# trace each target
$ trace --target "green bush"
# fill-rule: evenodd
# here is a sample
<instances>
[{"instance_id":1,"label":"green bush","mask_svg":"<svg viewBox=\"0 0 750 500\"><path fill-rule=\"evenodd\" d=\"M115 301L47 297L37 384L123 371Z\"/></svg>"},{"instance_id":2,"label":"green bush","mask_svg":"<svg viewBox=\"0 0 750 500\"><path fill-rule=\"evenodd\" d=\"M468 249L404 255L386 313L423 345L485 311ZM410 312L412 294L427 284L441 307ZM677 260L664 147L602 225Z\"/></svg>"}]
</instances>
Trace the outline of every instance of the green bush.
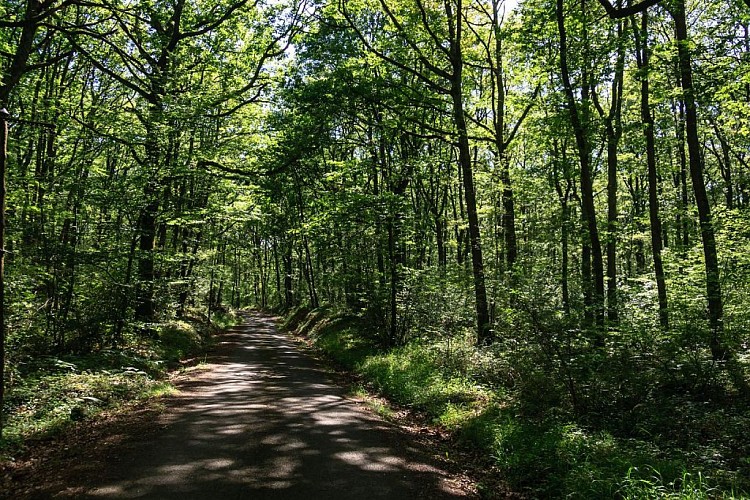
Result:
<instances>
[{"instance_id":1,"label":"green bush","mask_svg":"<svg viewBox=\"0 0 750 500\"><path fill-rule=\"evenodd\" d=\"M203 340L193 324L183 321L171 321L164 324L160 327L158 335L160 351L164 359L168 361L173 362L199 351L203 344Z\"/></svg>"},{"instance_id":2,"label":"green bush","mask_svg":"<svg viewBox=\"0 0 750 500\"><path fill-rule=\"evenodd\" d=\"M26 441L54 434L75 422L91 418L103 410L117 407L126 402L158 395L171 390L171 386L164 380L167 366L198 352L205 346L211 330L236 323L237 318L232 312L214 316L212 324L208 328L197 322L171 321L157 326L158 339L131 338L127 347L101 349L87 355L68 355L64 357L40 356L24 358L13 365L13 383L9 384L2 413L6 416L0 451L4 454L14 453Z\"/></svg>"},{"instance_id":3,"label":"green bush","mask_svg":"<svg viewBox=\"0 0 750 500\"><path fill-rule=\"evenodd\" d=\"M129 366L114 370L82 371L75 364L59 360L59 367L66 367L56 373L40 373L26 378L11 388L6 397L4 412L7 416L1 449L11 452L26 440L39 438L54 434L74 422L90 418L105 409L116 407L126 401L136 400L163 393L170 390L169 384L150 377L148 373L137 368Z\"/></svg>"},{"instance_id":4,"label":"green bush","mask_svg":"<svg viewBox=\"0 0 750 500\"><path fill-rule=\"evenodd\" d=\"M324 353L342 367L361 375L365 384L393 402L422 413L433 422L454 433L459 443L480 451L500 468L503 477L514 488L542 498L734 498L748 484L742 473L750 468L749 450L743 438L748 421L740 408L728 414L720 404L714 409L674 395L674 388L660 387L656 382L670 380L664 370L676 381L685 379L652 361L645 337L641 342L642 352L631 348L638 332L611 332L607 349L596 352L586 348L585 332L559 329L538 340L478 349L472 345L472 336L454 333L450 336L436 339L416 338L403 346L384 351L358 315L332 315L330 310L320 309L303 318L297 311L294 321Z\"/></svg>"}]
</instances>

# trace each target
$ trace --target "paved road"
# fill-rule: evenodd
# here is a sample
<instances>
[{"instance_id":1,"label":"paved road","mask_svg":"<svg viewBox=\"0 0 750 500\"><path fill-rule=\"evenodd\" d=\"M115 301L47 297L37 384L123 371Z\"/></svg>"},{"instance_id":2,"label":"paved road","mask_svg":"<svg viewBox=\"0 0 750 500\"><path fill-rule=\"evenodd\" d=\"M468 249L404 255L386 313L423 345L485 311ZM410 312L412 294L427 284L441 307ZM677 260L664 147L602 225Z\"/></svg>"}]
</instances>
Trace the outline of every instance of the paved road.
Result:
<instances>
[{"instance_id":1,"label":"paved road","mask_svg":"<svg viewBox=\"0 0 750 500\"><path fill-rule=\"evenodd\" d=\"M86 498L221 499L362 499L453 498L467 496L451 480L449 474L430 463L429 454L411 442L404 433L377 418L346 397L344 390L332 382L320 365L275 328L271 319L260 315L250 315L243 326L233 328L225 335L210 368L182 387L180 395L168 401L162 431L118 449L118 455L108 458L81 496Z\"/></svg>"}]
</instances>

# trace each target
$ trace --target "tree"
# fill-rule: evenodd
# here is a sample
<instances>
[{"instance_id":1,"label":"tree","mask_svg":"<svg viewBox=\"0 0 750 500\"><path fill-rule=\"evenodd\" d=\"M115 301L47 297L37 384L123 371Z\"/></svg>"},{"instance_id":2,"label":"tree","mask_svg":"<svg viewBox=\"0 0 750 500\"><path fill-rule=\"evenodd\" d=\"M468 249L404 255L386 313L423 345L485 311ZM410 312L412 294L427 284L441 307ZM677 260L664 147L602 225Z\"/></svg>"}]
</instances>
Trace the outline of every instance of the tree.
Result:
<instances>
[{"instance_id":1,"label":"tree","mask_svg":"<svg viewBox=\"0 0 750 500\"><path fill-rule=\"evenodd\" d=\"M640 72L641 88L641 118L643 125L643 131L646 142L646 154L648 169L649 197L649 214L651 230L651 238L654 270L656 279L659 305L659 320L661 327L665 330L669 328L669 313L662 255L662 229L659 208L654 127L654 122L649 103L649 67L650 51L648 44L648 12L644 11L641 15L641 24L640 29L633 20L635 37L637 64Z\"/></svg>"},{"instance_id":2,"label":"tree","mask_svg":"<svg viewBox=\"0 0 750 500\"><path fill-rule=\"evenodd\" d=\"M603 325L604 317L604 275L603 260L595 207L591 167L591 147L588 135L588 114L586 110L589 105L591 86L586 70L583 71L580 85L582 104L578 104L571 81L567 53L568 49L563 0L556 0L556 16L560 41L560 61L561 77L566 97L566 101L576 141L580 166L580 184L582 215L586 228L587 233L584 240L584 247L591 251L592 276L584 276L584 287L589 287L593 283L592 312L598 326Z\"/></svg>"},{"instance_id":3,"label":"tree","mask_svg":"<svg viewBox=\"0 0 750 500\"><path fill-rule=\"evenodd\" d=\"M698 127L698 120L693 81L692 59L689 46L690 42L687 27L685 5L684 0L674 0L670 5L670 12L673 18L679 65L679 73L682 91L682 98L685 108L686 139L688 148L690 173L698 213L705 265L706 285L710 331L709 345L714 360L722 360L730 356L722 339L723 323L723 306L718 257L710 206L706 190Z\"/></svg>"},{"instance_id":4,"label":"tree","mask_svg":"<svg viewBox=\"0 0 750 500\"><path fill-rule=\"evenodd\" d=\"M489 7L480 2L473 7L481 14L478 20L471 19L467 16L466 24L482 48L490 82L490 127L475 119L473 121L490 134L494 148L495 161L502 188L502 227L505 246L504 253L508 270L512 271L518 256L518 247L516 231L516 219L513 187L511 182L509 150L521 127L528 115L540 90L540 85L536 86L528 102L522 109L515 120L511 120L508 102L509 98L506 90L509 86L505 60L507 56L503 47L503 43L507 36L503 31L506 13L501 0L491 0ZM482 29L485 23L489 25L489 29Z\"/></svg>"},{"instance_id":5,"label":"tree","mask_svg":"<svg viewBox=\"0 0 750 500\"><path fill-rule=\"evenodd\" d=\"M464 5L462 0L444 3L441 10L433 9L433 5L417 0L412 4L398 6L400 10L396 12L386 0L380 0L380 7L393 28L394 37L409 49L410 56L420 63L415 69L371 43L362 31L344 3L340 3L340 10L367 49L397 68L413 76L439 95L449 95L454 140L457 150L468 224L474 286L477 328L477 343L484 344L491 342L494 335L490 323L480 229L468 126L464 106L465 92L463 87L464 71ZM426 43L430 44L437 62L421 47Z\"/></svg>"},{"instance_id":6,"label":"tree","mask_svg":"<svg viewBox=\"0 0 750 500\"><path fill-rule=\"evenodd\" d=\"M287 37L296 26L295 19L277 33L272 32L272 25L258 31L255 47L259 52L247 51L248 65L242 69L250 76L241 86L210 97L196 95L189 105L184 90L202 76L201 65L210 64L210 52L201 52L201 45L213 47L217 56L227 34L219 29L243 19L250 24L253 11L244 0L240 0L225 5L221 3L195 6L182 0L177 0L169 7L147 3L135 5L125 4L100 10L97 20L78 30L72 30L72 34L85 37L106 48L106 56L98 52L93 44L85 44L72 36L70 40L78 52L86 56L98 70L135 94L141 103L131 109L142 129L142 135L129 145L135 161L142 167L142 203L137 224L138 251L137 286L135 313L138 320L147 324L155 320L156 304L154 295L155 261L159 212L163 199L162 185L169 180L169 171L174 169L177 158L172 148L180 143L187 124L196 124L204 114L225 116L258 99L265 85L263 72L266 61L283 54L284 48L278 43ZM117 33L119 38L112 38L111 33Z\"/></svg>"},{"instance_id":7,"label":"tree","mask_svg":"<svg viewBox=\"0 0 750 500\"><path fill-rule=\"evenodd\" d=\"M0 72L0 437L2 433L4 386L6 321L5 316L5 283L4 278L5 269L6 193L7 148L8 138L8 121L11 116L6 109L13 91L26 73L50 63L50 61L43 61L36 65L29 65L29 59L32 55L37 33L41 23L57 10L61 9L74 2L64 1L55 6L57 0L27 0L22 19L20 13L16 13L16 20L0 21L0 27L7 29L21 29L15 49L12 53L2 53L3 58L10 61L0 66L4 71Z\"/></svg>"},{"instance_id":8,"label":"tree","mask_svg":"<svg viewBox=\"0 0 750 500\"><path fill-rule=\"evenodd\" d=\"M7 154L8 122L9 114L4 108L0 108L0 437L2 437L3 423L3 414L2 410L4 401L5 377L5 351L6 325L4 308L5 300L4 265L5 261L5 222L6 200L6 189L5 178L7 163Z\"/></svg>"},{"instance_id":9,"label":"tree","mask_svg":"<svg viewBox=\"0 0 750 500\"><path fill-rule=\"evenodd\" d=\"M623 30L623 23L618 21L616 31L616 54L614 75L610 90L610 106L606 114L599 101L596 88L592 85L592 100L600 116L604 120L607 154L607 223L606 244L607 266L606 274L607 286L607 319L613 324L618 323L617 272L617 244L618 209L617 202L618 180L618 149L622 134L622 108L625 54Z\"/></svg>"}]
</instances>

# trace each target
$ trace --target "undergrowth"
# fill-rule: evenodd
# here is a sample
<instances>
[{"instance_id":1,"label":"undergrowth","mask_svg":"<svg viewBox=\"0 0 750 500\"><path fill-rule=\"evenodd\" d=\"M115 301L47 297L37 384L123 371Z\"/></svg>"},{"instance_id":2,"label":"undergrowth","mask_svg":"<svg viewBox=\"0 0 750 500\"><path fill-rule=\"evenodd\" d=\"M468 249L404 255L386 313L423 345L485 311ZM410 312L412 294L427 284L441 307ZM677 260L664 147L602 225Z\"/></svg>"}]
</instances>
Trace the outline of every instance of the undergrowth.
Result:
<instances>
[{"instance_id":1,"label":"undergrowth","mask_svg":"<svg viewBox=\"0 0 750 500\"><path fill-rule=\"evenodd\" d=\"M187 359L204 351L211 342L211 334L236 322L237 318L232 314L217 314L210 325L196 321L168 321L157 326L155 338L148 339L131 336L123 346L103 348L87 355L30 356L25 360L16 360L14 367L14 382L8 388L3 408L4 422L3 435L0 441L0 460L10 458L24 449L29 442L54 436L75 424L92 419L105 410L116 409L125 403L170 394L173 389L166 377L168 371L181 366Z\"/></svg>"},{"instance_id":2,"label":"undergrowth","mask_svg":"<svg viewBox=\"0 0 750 500\"><path fill-rule=\"evenodd\" d=\"M502 353L473 347L470 335L431 341L419 340L391 349L383 349L362 319L351 315L335 315L330 309L301 310L289 314L285 326L305 335L336 364L359 375L367 387L399 405L411 408L435 424L452 432L457 443L482 452L486 459L501 469L503 478L515 489L537 498L666 498L671 499L746 498L750 479L750 456L746 456L747 440L743 433L750 429L750 418L739 411L731 413L708 404L699 407L687 400L644 401L634 408L634 413L616 418L606 415L619 412L615 395L607 395L603 382L583 393L590 405L584 411L571 405L559 372L545 373L544 363L534 364L533 355L527 367L520 358L510 362ZM595 403L600 392L605 403Z\"/></svg>"}]
</instances>

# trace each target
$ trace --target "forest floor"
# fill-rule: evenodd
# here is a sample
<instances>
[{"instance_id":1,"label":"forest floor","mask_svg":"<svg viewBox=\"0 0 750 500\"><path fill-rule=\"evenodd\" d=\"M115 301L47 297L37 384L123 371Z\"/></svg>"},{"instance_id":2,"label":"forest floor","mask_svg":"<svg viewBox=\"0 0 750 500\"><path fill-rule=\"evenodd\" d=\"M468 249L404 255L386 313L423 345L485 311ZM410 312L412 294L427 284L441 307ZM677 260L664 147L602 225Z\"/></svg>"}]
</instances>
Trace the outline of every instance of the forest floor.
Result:
<instances>
[{"instance_id":1,"label":"forest floor","mask_svg":"<svg viewBox=\"0 0 750 500\"><path fill-rule=\"evenodd\" d=\"M94 498L461 498L478 496L466 457L455 456L441 436L418 425L388 423L366 409L367 404L348 395L339 378L288 336L277 331L272 317L252 313L241 326L234 327L219 336L217 346L204 364L175 378L177 394L134 404L129 408L83 423L48 441L38 442L13 463L0 464L0 498L38 498L61 497Z\"/></svg>"}]
</instances>

